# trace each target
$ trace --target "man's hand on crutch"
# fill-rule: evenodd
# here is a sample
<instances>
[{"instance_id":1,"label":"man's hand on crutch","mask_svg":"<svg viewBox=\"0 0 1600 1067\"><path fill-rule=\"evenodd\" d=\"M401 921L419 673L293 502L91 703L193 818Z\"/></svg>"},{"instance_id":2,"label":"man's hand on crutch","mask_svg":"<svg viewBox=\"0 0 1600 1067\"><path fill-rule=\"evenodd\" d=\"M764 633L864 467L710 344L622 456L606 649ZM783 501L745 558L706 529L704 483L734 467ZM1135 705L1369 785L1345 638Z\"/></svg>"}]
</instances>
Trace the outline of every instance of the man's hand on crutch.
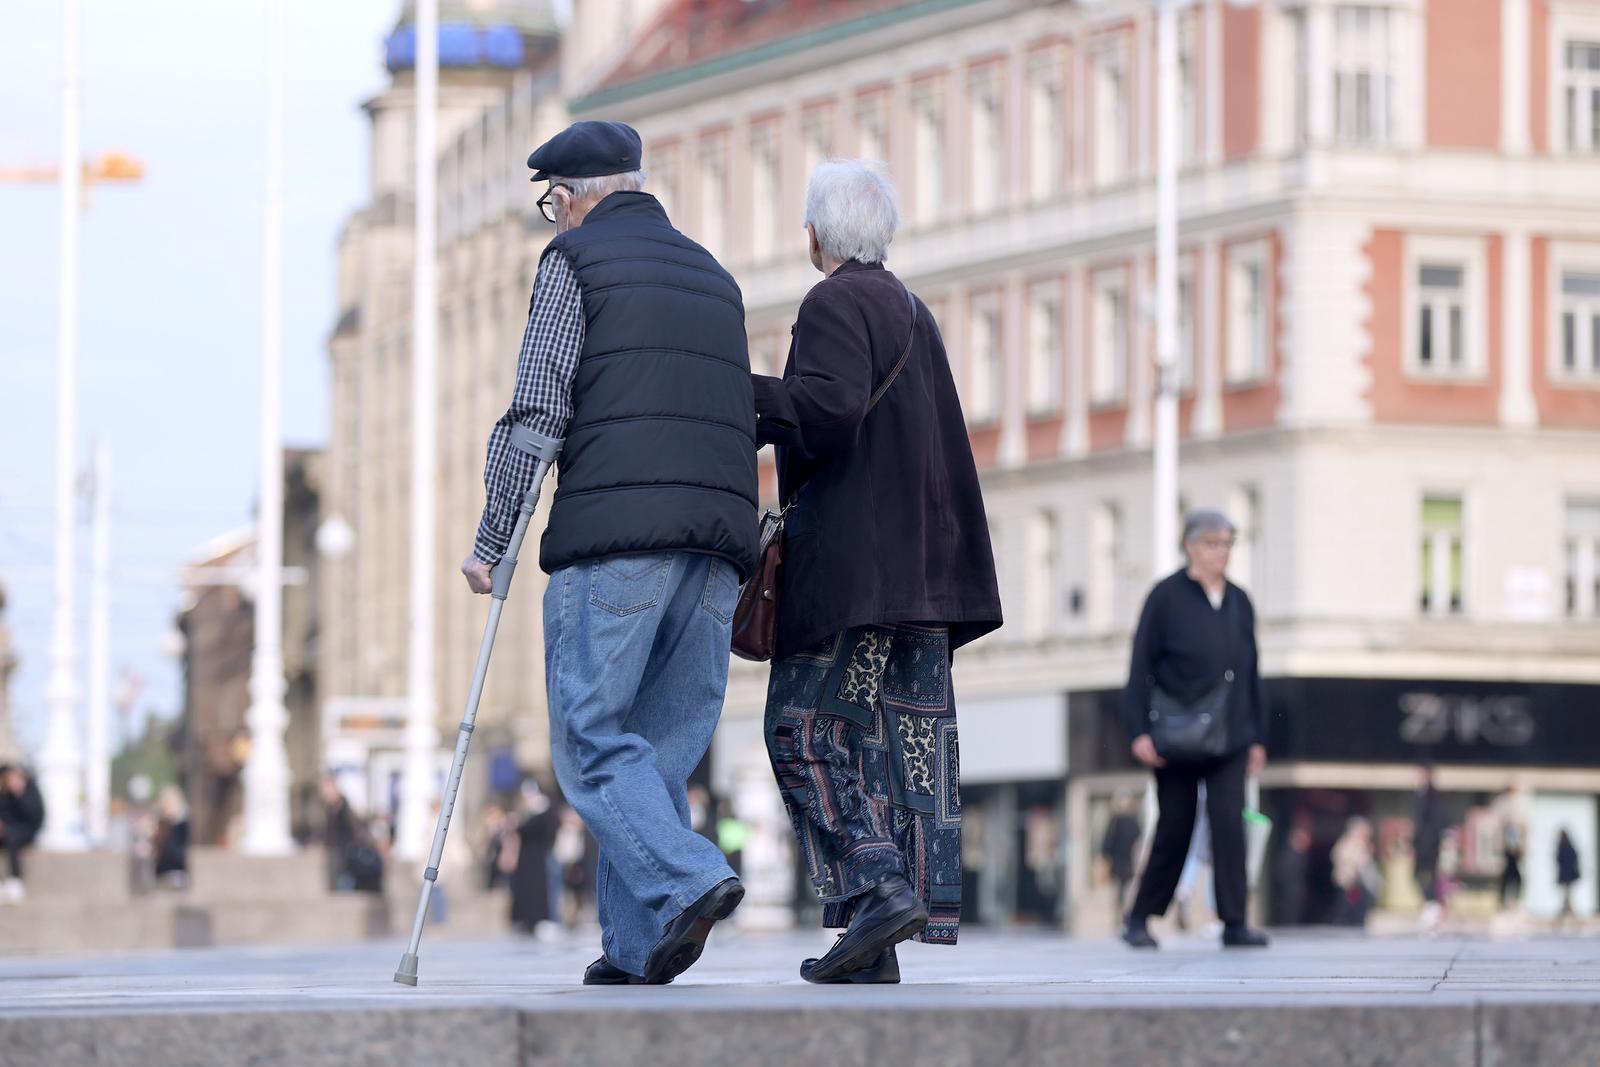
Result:
<instances>
[{"instance_id":1,"label":"man's hand on crutch","mask_svg":"<svg viewBox=\"0 0 1600 1067\"><path fill-rule=\"evenodd\" d=\"M465 576L470 589L474 594L490 594L493 585L492 574L492 566L477 558L476 554L469 554L461 565L461 571Z\"/></svg>"}]
</instances>

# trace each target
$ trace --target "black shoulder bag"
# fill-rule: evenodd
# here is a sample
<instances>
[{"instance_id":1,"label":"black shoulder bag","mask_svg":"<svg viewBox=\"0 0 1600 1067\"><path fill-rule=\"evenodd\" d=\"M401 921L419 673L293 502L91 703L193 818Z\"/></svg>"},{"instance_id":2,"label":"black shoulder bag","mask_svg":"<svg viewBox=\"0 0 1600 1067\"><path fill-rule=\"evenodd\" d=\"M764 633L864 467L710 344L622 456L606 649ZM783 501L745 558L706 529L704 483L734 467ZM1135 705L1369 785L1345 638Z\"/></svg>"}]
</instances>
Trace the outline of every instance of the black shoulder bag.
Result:
<instances>
[{"instance_id":1,"label":"black shoulder bag","mask_svg":"<svg viewBox=\"0 0 1600 1067\"><path fill-rule=\"evenodd\" d=\"M1152 683L1148 715L1150 737L1159 755L1170 763L1197 763L1219 758L1227 753L1230 739L1230 701L1235 675L1230 667L1215 686L1197 700L1186 703ZM1230 655L1233 647L1235 618L1234 597L1229 596L1221 623L1228 627Z\"/></svg>"}]
</instances>

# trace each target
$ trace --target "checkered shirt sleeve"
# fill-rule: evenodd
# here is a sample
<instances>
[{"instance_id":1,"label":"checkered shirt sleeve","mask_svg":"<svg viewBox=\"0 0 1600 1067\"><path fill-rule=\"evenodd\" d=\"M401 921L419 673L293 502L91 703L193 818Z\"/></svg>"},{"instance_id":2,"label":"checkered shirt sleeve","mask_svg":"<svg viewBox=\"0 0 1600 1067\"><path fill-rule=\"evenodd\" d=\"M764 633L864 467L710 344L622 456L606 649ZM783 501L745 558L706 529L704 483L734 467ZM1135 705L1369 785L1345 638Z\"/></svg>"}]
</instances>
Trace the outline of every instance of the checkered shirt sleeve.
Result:
<instances>
[{"instance_id":1,"label":"checkered shirt sleeve","mask_svg":"<svg viewBox=\"0 0 1600 1067\"><path fill-rule=\"evenodd\" d=\"M572 414L571 389L585 337L585 323L577 280L565 255L545 255L536 277L520 357L512 405L493 427L488 442L485 476L486 502L473 550L478 560L491 565L498 563L506 551L525 492L531 487L538 460L510 444L511 428L520 422L539 434L558 439L563 437Z\"/></svg>"}]
</instances>

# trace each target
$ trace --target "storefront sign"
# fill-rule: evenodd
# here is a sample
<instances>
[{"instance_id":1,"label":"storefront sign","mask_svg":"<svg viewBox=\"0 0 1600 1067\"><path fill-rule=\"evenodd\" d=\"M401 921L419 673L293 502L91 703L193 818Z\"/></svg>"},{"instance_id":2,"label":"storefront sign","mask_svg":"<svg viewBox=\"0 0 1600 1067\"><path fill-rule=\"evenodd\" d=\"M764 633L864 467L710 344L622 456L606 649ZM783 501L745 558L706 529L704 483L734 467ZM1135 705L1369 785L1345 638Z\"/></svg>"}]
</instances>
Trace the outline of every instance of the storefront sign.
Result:
<instances>
[{"instance_id":1,"label":"storefront sign","mask_svg":"<svg viewBox=\"0 0 1600 1067\"><path fill-rule=\"evenodd\" d=\"M1279 678L1266 680L1271 716L1268 747L1273 760L1367 763L1423 762L1536 767L1600 767L1600 685L1424 680ZM1121 690L1071 694L1070 769L1079 772L1135 769L1117 713Z\"/></svg>"},{"instance_id":2,"label":"storefront sign","mask_svg":"<svg viewBox=\"0 0 1600 1067\"><path fill-rule=\"evenodd\" d=\"M1276 759L1370 762L1429 760L1441 762L1563 766L1590 766L1600 763L1600 686L1487 682L1354 679L1269 679L1267 685L1272 710L1271 745Z\"/></svg>"}]
</instances>

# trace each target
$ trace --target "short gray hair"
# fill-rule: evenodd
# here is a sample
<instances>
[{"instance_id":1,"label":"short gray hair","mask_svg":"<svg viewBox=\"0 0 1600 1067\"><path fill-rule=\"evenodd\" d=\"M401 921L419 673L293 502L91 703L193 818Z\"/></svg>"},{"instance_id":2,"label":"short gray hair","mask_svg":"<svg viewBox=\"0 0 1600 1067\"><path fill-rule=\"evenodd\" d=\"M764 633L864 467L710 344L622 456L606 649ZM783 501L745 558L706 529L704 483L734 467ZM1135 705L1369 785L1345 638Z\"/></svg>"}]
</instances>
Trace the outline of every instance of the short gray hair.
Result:
<instances>
[{"instance_id":1,"label":"short gray hair","mask_svg":"<svg viewBox=\"0 0 1600 1067\"><path fill-rule=\"evenodd\" d=\"M626 192L641 191L645 185L646 173L643 169L629 172L593 177L574 178L551 176L549 180L552 187L557 184L565 186L571 190L574 200L580 201L593 200L597 202L613 192Z\"/></svg>"},{"instance_id":2,"label":"short gray hair","mask_svg":"<svg viewBox=\"0 0 1600 1067\"><path fill-rule=\"evenodd\" d=\"M884 261L900 219L895 187L879 164L858 159L831 159L819 165L810 178L806 198L805 223L814 229L818 244L827 257L841 262L856 261L876 264Z\"/></svg>"},{"instance_id":3,"label":"short gray hair","mask_svg":"<svg viewBox=\"0 0 1600 1067\"><path fill-rule=\"evenodd\" d=\"M1200 509L1191 512L1186 516L1182 540L1184 545L1190 544L1204 536L1218 532L1237 533L1237 527L1222 511L1214 509Z\"/></svg>"}]
</instances>

